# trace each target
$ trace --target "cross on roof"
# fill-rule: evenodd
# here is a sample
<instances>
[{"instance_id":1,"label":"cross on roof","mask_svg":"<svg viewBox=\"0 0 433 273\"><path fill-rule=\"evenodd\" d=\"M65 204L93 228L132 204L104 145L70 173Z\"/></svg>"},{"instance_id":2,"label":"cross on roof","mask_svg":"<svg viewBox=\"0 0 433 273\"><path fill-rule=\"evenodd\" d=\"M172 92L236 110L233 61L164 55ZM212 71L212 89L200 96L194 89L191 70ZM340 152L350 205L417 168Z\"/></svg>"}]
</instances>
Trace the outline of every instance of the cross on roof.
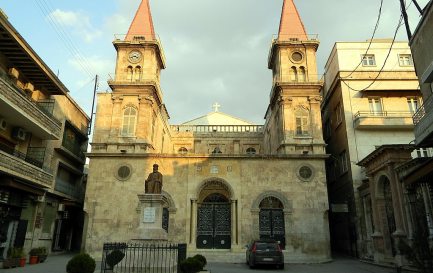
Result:
<instances>
[{"instance_id":1,"label":"cross on roof","mask_svg":"<svg viewBox=\"0 0 433 273\"><path fill-rule=\"evenodd\" d=\"M214 108L214 112L218 112L219 108L220 107L222 106L216 102L216 103L211 106Z\"/></svg>"}]
</instances>

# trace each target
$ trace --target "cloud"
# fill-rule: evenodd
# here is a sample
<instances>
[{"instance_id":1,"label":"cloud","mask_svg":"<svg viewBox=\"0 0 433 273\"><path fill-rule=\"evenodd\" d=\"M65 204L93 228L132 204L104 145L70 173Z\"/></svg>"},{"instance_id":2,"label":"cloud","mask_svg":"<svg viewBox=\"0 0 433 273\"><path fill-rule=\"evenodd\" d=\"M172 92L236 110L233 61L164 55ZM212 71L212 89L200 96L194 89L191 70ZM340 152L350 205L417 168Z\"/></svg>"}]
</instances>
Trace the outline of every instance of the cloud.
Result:
<instances>
[{"instance_id":1,"label":"cloud","mask_svg":"<svg viewBox=\"0 0 433 273\"><path fill-rule=\"evenodd\" d=\"M53 20L57 21L61 25L71 28L73 33L82 38L85 42L90 43L94 40L102 36L102 32L93 26L90 21L90 17L85 14L81 12L67 11L59 10L61 9L56 9L48 16Z\"/></svg>"}]
</instances>

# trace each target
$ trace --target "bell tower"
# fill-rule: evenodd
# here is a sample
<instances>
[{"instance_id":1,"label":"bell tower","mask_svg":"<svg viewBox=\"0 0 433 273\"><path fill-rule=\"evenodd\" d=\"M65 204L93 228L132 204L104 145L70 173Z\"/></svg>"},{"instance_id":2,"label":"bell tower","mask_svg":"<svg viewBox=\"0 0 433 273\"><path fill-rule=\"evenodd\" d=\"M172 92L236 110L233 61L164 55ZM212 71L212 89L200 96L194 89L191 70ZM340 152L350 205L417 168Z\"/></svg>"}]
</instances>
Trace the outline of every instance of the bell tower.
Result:
<instances>
[{"instance_id":1,"label":"bell tower","mask_svg":"<svg viewBox=\"0 0 433 273\"><path fill-rule=\"evenodd\" d=\"M109 82L110 86L114 92L131 92L131 86L135 87L133 92L148 93L156 98L157 102L162 103L162 96L160 88L160 74L162 69L165 69L165 60L162 48L155 34L152 17L150 9L149 0L142 0L134 18L130 26L127 34L116 38L113 44L117 52L117 56L115 74L115 79ZM146 87L153 87L155 92L150 92Z\"/></svg>"},{"instance_id":2,"label":"bell tower","mask_svg":"<svg viewBox=\"0 0 433 273\"><path fill-rule=\"evenodd\" d=\"M320 91L322 84L317 72L316 54L319 44L317 36L307 34L303 23L293 0L284 0L278 35L272 42L267 67L273 71L273 81L268 109L266 115L266 123L265 140L267 144L267 151L271 154L324 154L324 143L322 135L320 104Z\"/></svg>"},{"instance_id":3,"label":"bell tower","mask_svg":"<svg viewBox=\"0 0 433 273\"><path fill-rule=\"evenodd\" d=\"M109 80L108 83L113 93L99 93L94 136L93 143L108 143L107 150L142 153L143 152L149 153L164 152L164 146L169 147L168 129L168 119L170 118L163 102L163 95L160 85L160 78L161 70L165 68L165 60L162 47L155 34L150 8L149 0L142 0L126 35L117 36L113 44L117 53L115 73L114 79Z\"/></svg>"}]
</instances>

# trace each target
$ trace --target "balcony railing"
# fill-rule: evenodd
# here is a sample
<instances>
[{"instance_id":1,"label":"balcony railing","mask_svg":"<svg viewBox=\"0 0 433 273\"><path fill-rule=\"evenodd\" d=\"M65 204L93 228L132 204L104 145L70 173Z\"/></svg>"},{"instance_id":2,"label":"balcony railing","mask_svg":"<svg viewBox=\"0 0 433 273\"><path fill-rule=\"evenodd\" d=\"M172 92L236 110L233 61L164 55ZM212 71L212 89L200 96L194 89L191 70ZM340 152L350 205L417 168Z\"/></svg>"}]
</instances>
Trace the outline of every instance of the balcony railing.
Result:
<instances>
[{"instance_id":1,"label":"balcony railing","mask_svg":"<svg viewBox=\"0 0 433 273\"><path fill-rule=\"evenodd\" d=\"M41 152L35 153L38 149L45 149L43 148L34 148L33 147L34 151L30 151L31 153L27 155L5 145L0 145L0 170L3 172L10 173L23 179L31 181L42 185L46 187L50 187L52 183L53 177L50 170L43 168L43 163L35 155Z\"/></svg>"},{"instance_id":2,"label":"balcony railing","mask_svg":"<svg viewBox=\"0 0 433 273\"><path fill-rule=\"evenodd\" d=\"M24 95L22 90L15 86L7 77L7 75L0 73L0 95L4 97L9 101L15 105L17 109L19 109L27 115L40 123L48 133L55 135L58 138L60 138L61 132L61 122L56 119L52 114L52 110L54 106L54 100L49 100L35 101L28 97Z\"/></svg>"},{"instance_id":3,"label":"balcony railing","mask_svg":"<svg viewBox=\"0 0 433 273\"><path fill-rule=\"evenodd\" d=\"M213 133L217 132L230 133L262 133L264 126L260 125L173 125L171 127L172 131L177 132L181 132L204 133Z\"/></svg>"},{"instance_id":4,"label":"balcony railing","mask_svg":"<svg viewBox=\"0 0 433 273\"><path fill-rule=\"evenodd\" d=\"M408 111L384 111L378 112L360 111L354 114L354 127L361 129L381 129L379 128L387 129L391 128L396 129L410 129L414 127L412 120L412 113Z\"/></svg>"},{"instance_id":5,"label":"balcony railing","mask_svg":"<svg viewBox=\"0 0 433 273\"><path fill-rule=\"evenodd\" d=\"M85 155L80 144L75 141L70 140L64 137L62 142L62 146L79 158L83 160L85 160Z\"/></svg>"},{"instance_id":6,"label":"balcony railing","mask_svg":"<svg viewBox=\"0 0 433 273\"><path fill-rule=\"evenodd\" d=\"M75 199L82 200L84 199L84 196L85 192L83 188L79 183L75 184L70 183L59 179L57 179L55 185L55 190L62 193L75 198Z\"/></svg>"},{"instance_id":7,"label":"balcony railing","mask_svg":"<svg viewBox=\"0 0 433 273\"><path fill-rule=\"evenodd\" d=\"M425 100L423 104L417 111L413 116L413 121L415 125L415 131L414 129L415 137L415 144L418 145L425 142L426 140L430 143L433 143L433 137L430 136L433 134L433 94L426 100Z\"/></svg>"},{"instance_id":8,"label":"balcony railing","mask_svg":"<svg viewBox=\"0 0 433 273\"><path fill-rule=\"evenodd\" d=\"M423 105L421 105L417 111L413 116L413 121L416 126L422 119L426 114L426 110L424 109L431 109L432 112L433 110L433 95L432 95L425 101L424 101Z\"/></svg>"},{"instance_id":9,"label":"balcony railing","mask_svg":"<svg viewBox=\"0 0 433 273\"><path fill-rule=\"evenodd\" d=\"M379 112L363 111L358 111L354 116L355 119L361 117L412 117L412 114L414 113L407 111L383 111Z\"/></svg>"},{"instance_id":10,"label":"balcony railing","mask_svg":"<svg viewBox=\"0 0 433 273\"><path fill-rule=\"evenodd\" d=\"M11 147L0 143L0 150L6 153L15 157L23 160L39 168L43 168L45 153L46 148L44 147L29 147L27 151L27 154L22 153Z\"/></svg>"},{"instance_id":11,"label":"balcony railing","mask_svg":"<svg viewBox=\"0 0 433 273\"><path fill-rule=\"evenodd\" d=\"M290 34L284 35L274 34L272 37L272 41L281 41L283 42L288 41L292 42L303 41L317 41L318 43L318 34Z\"/></svg>"}]
</instances>

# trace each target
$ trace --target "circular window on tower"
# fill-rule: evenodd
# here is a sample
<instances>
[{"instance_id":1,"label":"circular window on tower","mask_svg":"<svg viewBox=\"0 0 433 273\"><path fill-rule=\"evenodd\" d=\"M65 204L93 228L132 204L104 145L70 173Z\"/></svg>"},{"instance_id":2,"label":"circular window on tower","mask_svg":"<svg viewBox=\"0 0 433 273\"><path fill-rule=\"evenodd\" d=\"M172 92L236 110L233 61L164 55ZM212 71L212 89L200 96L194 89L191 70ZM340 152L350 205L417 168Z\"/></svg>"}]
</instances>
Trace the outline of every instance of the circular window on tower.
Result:
<instances>
[{"instance_id":1,"label":"circular window on tower","mask_svg":"<svg viewBox=\"0 0 433 273\"><path fill-rule=\"evenodd\" d=\"M128 164L121 164L117 169L115 175L118 180L124 181L129 179L132 173L132 169L130 165Z\"/></svg>"},{"instance_id":2,"label":"circular window on tower","mask_svg":"<svg viewBox=\"0 0 433 273\"><path fill-rule=\"evenodd\" d=\"M292 61L298 63L302 61L303 60L303 56L302 53L298 52L293 52L291 56Z\"/></svg>"},{"instance_id":3,"label":"circular window on tower","mask_svg":"<svg viewBox=\"0 0 433 273\"><path fill-rule=\"evenodd\" d=\"M305 165L301 165L297 170L297 176L303 181L307 182L312 180L314 175L314 171L312 167L313 166Z\"/></svg>"}]
</instances>

